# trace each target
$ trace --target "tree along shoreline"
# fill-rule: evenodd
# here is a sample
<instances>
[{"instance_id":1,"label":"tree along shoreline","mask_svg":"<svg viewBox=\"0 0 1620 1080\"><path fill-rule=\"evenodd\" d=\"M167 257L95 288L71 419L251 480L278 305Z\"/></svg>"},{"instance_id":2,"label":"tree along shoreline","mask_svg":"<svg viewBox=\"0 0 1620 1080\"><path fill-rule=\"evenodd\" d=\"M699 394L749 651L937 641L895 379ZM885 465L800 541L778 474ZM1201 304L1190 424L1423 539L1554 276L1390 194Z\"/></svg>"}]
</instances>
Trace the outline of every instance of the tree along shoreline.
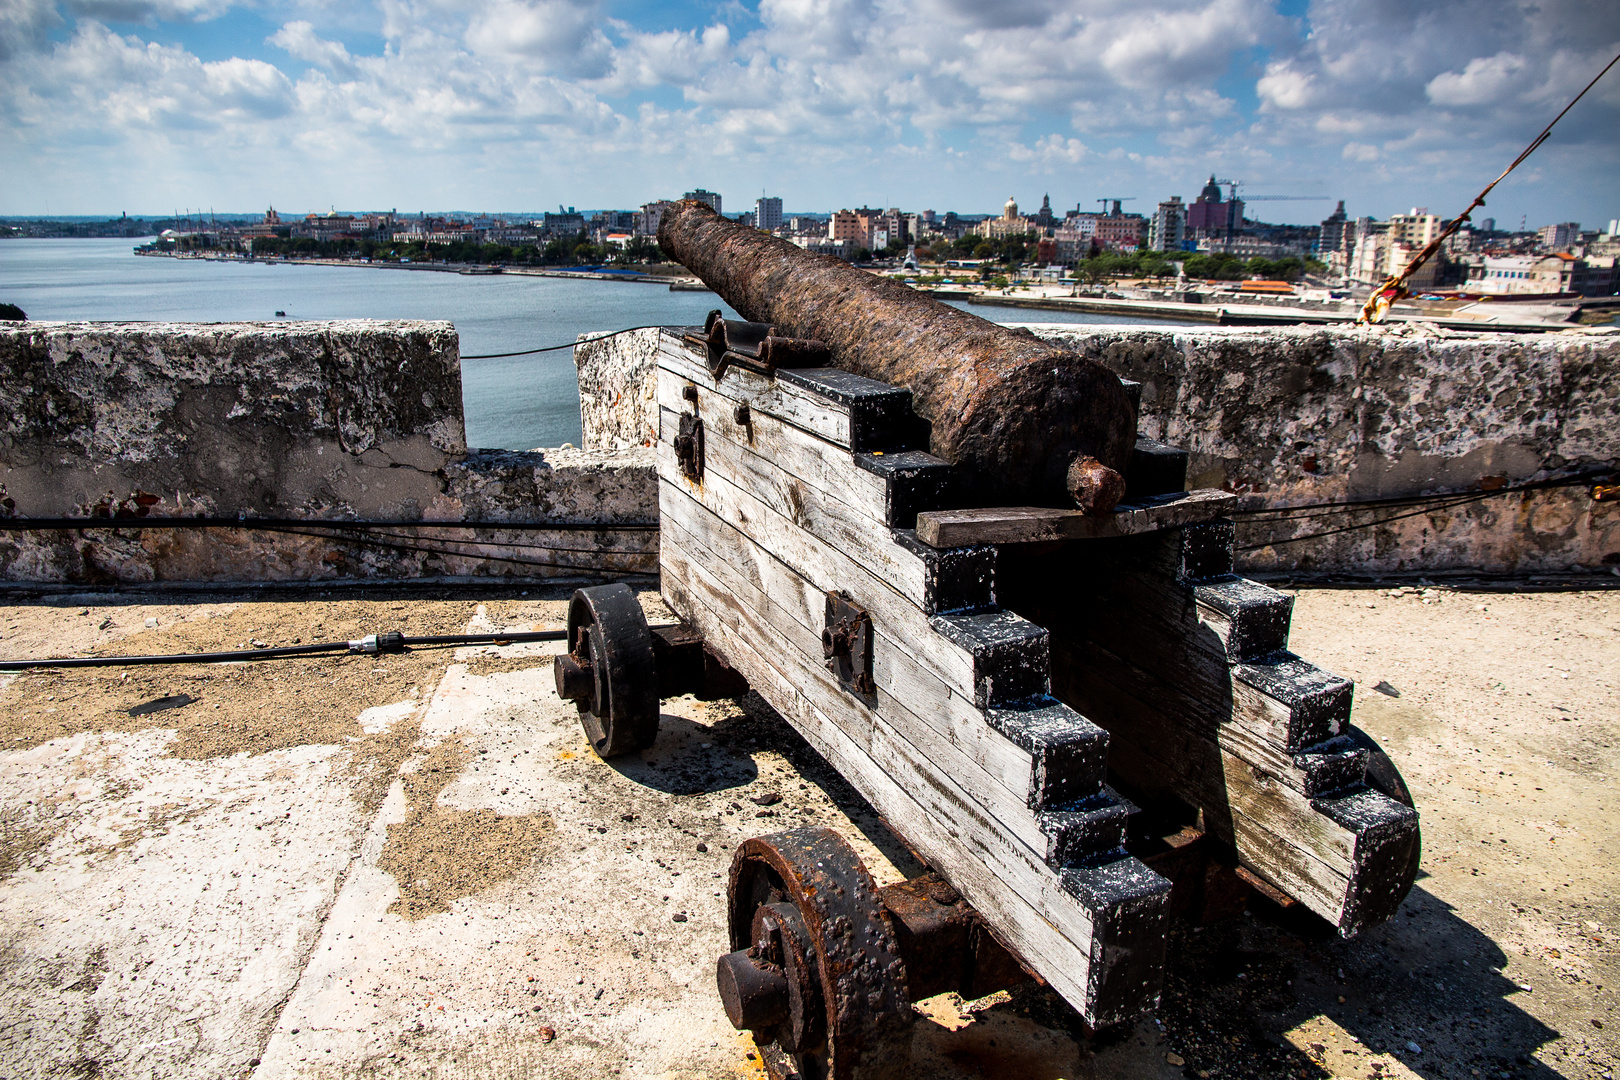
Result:
<instances>
[{"instance_id":1,"label":"tree along shoreline","mask_svg":"<svg viewBox=\"0 0 1620 1080\"><path fill-rule=\"evenodd\" d=\"M624 248L592 244L585 234L554 238L541 245L516 245L464 242L439 243L386 241L366 239L319 240L303 237L252 237L251 242L225 237L215 244L202 243L195 237L165 238L136 250L143 254L213 255L260 259L367 261L371 263L448 263L479 266L574 266L585 265L648 266L667 264L651 238L635 236Z\"/></svg>"}]
</instances>

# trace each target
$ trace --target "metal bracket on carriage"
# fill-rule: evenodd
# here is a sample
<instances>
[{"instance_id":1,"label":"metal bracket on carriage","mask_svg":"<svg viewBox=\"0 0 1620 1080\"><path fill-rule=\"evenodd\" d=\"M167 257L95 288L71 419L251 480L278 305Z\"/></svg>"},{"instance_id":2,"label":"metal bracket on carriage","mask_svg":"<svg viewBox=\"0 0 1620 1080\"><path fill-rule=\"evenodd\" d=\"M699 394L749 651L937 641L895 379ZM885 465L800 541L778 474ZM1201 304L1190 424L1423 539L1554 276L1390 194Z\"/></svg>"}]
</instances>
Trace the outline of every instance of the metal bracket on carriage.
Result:
<instances>
[{"instance_id":1,"label":"metal bracket on carriage","mask_svg":"<svg viewBox=\"0 0 1620 1080\"><path fill-rule=\"evenodd\" d=\"M720 380L729 366L736 365L770 377L779 368L804 368L832 366L831 351L827 344L818 340L794 338L778 335L770 324L724 319L720 310L713 310L707 315L702 336L684 335L705 350L709 371L716 381Z\"/></svg>"},{"instance_id":2,"label":"metal bracket on carriage","mask_svg":"<svg viewBox=\"0 0 1620 1080\"><path fill-rule=\"evenodd\" d=\"M674 442L674 447L682 474L693 483L701 483L704 469L704 433L702 420L694 414L681 414L679 424L679 429ZM689 388L691 399L696 402L695 388Z\"/></svg>"},{"instance_id":3,"label":"metal bracket on carriage","mask_svg":"<svg viewBox=\"0 0 1620 1080\"><path fill-rule=\"evenodd\" d=\"M876 684L872 674L873 628L870 614L856 603L846 590L826 592L826 621L822 636L823 653L828 669L834 673L846 690L868 697L876 694Z\"/></svg>"}]
</instances>

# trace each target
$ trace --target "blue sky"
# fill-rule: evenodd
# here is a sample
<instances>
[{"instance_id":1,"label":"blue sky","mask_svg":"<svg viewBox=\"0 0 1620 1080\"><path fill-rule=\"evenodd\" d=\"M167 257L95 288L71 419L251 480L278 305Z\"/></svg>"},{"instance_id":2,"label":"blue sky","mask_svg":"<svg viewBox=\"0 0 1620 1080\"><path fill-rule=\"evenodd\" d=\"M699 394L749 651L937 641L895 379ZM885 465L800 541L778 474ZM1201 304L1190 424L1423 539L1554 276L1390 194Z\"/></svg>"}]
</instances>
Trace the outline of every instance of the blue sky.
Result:
<instances>
[{"instance_id":1,"label":"blue sky","mask_svg":"<svg viewBox=\"0 0 1620 1080\"><path fill-rule=\"evenodd\" d=\"M0 178L0 214L165 213L177 208L316 210L361 208L531 210L555 206L628 207L700 186L721 192L730 211L768 192L794 210L821 211L863 204L993 213L1010 194L1031 208L1047 193L1058 210L1118 195L1140 210L1174 194L1191 200L1211 172L1243 181L1247 192L1317 197L1264 205L1269 220L1319 221L1341 197L1351 215L1386 216L1418 205L1449 215L1497 172L1620 47L1620 5L1610 0L772 0L679 4L637 0L77 0L0 0L0 143L9 164ZM1620 216L1620 71L1568 116L1550 143L1499 190L1487 211L1504 226L1574 220L1593 227Z\"/></svg>"}]
</instances>

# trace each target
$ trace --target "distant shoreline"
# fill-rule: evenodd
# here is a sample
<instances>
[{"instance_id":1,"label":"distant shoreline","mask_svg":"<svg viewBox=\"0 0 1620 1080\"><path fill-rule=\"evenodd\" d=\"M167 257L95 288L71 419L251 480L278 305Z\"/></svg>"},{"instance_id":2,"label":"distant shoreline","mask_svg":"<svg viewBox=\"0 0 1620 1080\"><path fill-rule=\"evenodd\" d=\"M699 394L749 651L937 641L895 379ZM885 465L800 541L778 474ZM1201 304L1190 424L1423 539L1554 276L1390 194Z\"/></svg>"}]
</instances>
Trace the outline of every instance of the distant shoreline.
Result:
<instances>
[{"instance_id":1,"label":"distant shoreline","mask_svg":"<svg viewBox=\"0 0 1620 1080\"><path fill-rule=\"evenodd\" d=\"M507 267L490 267L478 264L430 263L403 263L396 261L364 261L357 259L306 258L282 256L252 257L147 251L135 250L137 256L194 261L206 261L246 265L288 265L437 272L473 277L528 276L666 285L673 291L709 291L696 278L631 272L623 273L563 268Z\"/></svg>"},{"instance_id":2,"label":"distant shoreline","mask_svg":"<svg viewBox=\"0 0 1620 1080\"><path fill-rule=\"evenodd\" d=\"M941 300L953 300L972 305L1044 310L1224 326L1304 326L1353 325L1360 310L1306 309L1283 305L1262 305L1216 301L1197 303L1132 298L1016 296L986 290L930 288L918 285L918 290ZM663 285L670 291L713 292L696 277L562 268L491 267L474 264L426 263L276 256L255 258L136 250L138 256L239 264L312 266L437 272L473 277L523 276ZM1569 327L1571 323L1532 320L1505 322L1439 317L1412 312L1391 315L1389 322L1424 322L1447 329L1522 332L1554 330Z\"/></svg>"}]
</instances>

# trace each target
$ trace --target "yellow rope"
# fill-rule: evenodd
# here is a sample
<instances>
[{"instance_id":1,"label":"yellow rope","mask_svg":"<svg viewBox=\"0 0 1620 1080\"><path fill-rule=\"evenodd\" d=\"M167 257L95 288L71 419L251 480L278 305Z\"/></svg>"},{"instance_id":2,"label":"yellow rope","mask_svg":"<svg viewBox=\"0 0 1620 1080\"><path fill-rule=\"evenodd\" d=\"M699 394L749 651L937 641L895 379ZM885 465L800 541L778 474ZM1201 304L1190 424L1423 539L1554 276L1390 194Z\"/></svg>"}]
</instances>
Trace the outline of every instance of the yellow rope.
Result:
<instances>
[{"instance_id":1,"label":"yellow rope","mask_svg":"<svg viewBox=\"0 0 1620 1080\"><path fill-rule=\"evenodd\" d=\"M1617 54L1501 174L1479 193L1461 215L1452 220L1442 232L1413 258L1398 275L1389 278L1367 299L1357 324L1378 324L1395 302L1411 295L1405 284L1469 218L1473 210L1485 204L1485 196L1549 137L1553 128L1563 117L1620 59Z\"/></svg>"}]
</instances>

